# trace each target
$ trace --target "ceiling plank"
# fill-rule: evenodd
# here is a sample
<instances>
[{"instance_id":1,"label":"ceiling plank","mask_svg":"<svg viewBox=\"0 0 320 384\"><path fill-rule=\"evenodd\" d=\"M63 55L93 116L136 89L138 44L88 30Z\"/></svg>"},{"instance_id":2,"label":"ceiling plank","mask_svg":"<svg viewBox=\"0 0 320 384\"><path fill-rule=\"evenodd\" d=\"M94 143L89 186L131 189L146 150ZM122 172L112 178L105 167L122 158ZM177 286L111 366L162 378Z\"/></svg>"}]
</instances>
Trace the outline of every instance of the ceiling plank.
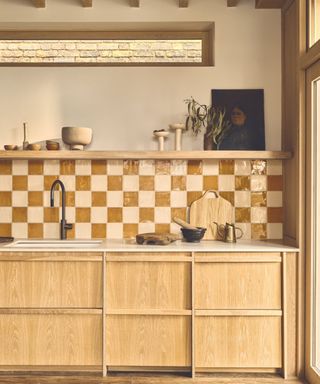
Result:
<instances>
[{"instance_id":1,"label":"ceiling plank","mask_svg":"<svg viewBox=\"0 0 320 384\"><path fill-rule=\"evenodd\" d=\"M238 5L239 1L240 0L227 0L227 6L230 7L236 7Z\"/></svg>"},{"instance_id":2,"label":"ceiling plank","mask_svg":"<svg viewBox=\"0 0 320 384\"><path fill-rule=\"evenodd\" d=\"M189 5L189 0L179 0L179 7L182 8L187 8Z\"/></svg>"},{"instance_id":3,"label":"ceiling plank","mask_svg":"<svg viewBox=\"0 0 320 384\"><path fill-rule=\"evenodd\" d=\"M259 9L266 9L281 8L283 7L286 1L287 0L256 0L255 3L255 7Z\"/></svg>"},{"instance_id":4,"label":"ceiling plank","mask_svg":"<svg viewBox=\"0 0 320 384\"><path fill-rule=\"evenodd\" d=\"M40 8L45 8L46 4L46 0L33 0L33 3L35 7Z\"/></svg>"},{"instance_id":5,"label":"ceiling plank","mask_svg":"<svg viewBox=\"0 0 320 384\"><path fill-rule=\"evenodd\" d=\"M129 0L130 6L132 7L136 7L136 8L140 7L140 0Z\"/></svg>"},{"instance_id":6,"label":"ceiling plank","mask_svg":"<svg viewBox=\"0 0 320 384\"><path fill-rule=\"evenodd\" d=\"M82 6L85 7L92 7L92 0L82 0Z\"/></svg>"}]
</instances>

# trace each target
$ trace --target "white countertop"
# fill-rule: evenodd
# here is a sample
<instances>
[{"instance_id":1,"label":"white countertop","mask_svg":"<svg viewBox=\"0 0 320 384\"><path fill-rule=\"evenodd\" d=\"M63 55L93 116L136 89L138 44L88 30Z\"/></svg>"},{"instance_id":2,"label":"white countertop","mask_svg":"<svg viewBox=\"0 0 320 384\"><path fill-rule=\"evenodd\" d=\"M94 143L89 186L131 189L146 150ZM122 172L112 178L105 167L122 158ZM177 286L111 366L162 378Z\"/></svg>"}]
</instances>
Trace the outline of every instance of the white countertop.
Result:
<instances>
[{"instance_id":1,"label":"white countertop","mask_svg":"<svg viewBox=\"0 0 320 384\"><path fill-rule=\"evenodd\" d=\"M140 245L136 244L135 240L125 240L107 239L94 246L85 247L73 247L69 245L65 247L62 243L60 247L51 247L43 244L40 246L29 246L25 247L21 246L17 247L9 246L12 244L0 244L0 252L74 252L299 252L298 248L286 245L280 240L240 240L236 243L227 243L220 241L214 241L204 240L199 243L189 243L181 241L177 241L170 244L162 246L158 245Z\"/></svg>"}]
</instances>

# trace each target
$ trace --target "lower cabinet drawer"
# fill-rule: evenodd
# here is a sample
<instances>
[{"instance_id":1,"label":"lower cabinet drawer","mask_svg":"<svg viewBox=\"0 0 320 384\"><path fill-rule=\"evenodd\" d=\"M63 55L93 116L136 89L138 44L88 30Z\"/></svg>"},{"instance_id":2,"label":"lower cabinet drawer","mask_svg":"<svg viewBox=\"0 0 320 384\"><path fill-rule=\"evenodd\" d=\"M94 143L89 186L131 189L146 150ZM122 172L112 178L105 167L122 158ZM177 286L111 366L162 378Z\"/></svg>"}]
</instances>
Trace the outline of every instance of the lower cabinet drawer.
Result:
<instances>
[{"instance_id":1,"label":"lower cabinet drawer","mask_svg":"<svg viewBox=\"0 0 320 384\"><path fill-rule=\"evenodd\" d=\"M0 365L43 365L47 366L62 365L102 365L102 331L101 316L97 315L42 314L5 314L0 316Z\"/></svg>"},{"instance_id":2,"label":"lower cabinet drawer","mask_svg":"<svg viewBox=\"0 0 320 384\"><path fill-rule=\"evenodd\" d=\"M195 342L195 358L196 368L244 368L280 368L282 364L281 335L281 317L253 317L255 316L227 317L222 316L214 317L204 316L202 317L196 317Z\"/></svg>"},{"instance_id":3,"label":"lower cabinet drawer","mask_svg":"<svg viewBox=\"0 0 320 384\"><path fill-rule=\"evenodd\" d=\"M159 367L186 367L191 366L191 318L187 316L126 315L109 315L107 318L107 338L106 342L107 348L107 365L116 366Z\"/></svg>"}]
</instances>

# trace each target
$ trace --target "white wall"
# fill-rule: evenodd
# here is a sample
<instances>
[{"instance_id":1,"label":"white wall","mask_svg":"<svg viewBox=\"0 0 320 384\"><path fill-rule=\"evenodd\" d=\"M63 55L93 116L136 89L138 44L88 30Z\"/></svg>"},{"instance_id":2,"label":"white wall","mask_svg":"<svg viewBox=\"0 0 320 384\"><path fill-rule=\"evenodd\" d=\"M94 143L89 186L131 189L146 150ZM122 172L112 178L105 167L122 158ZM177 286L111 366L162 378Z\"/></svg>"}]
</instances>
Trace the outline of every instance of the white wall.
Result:
<instances>
[{"instance_id":1,"label":"white wall","mask_svg":"<svg viewBox=\"0 0 320 384\"><path fill-rule=\"evenodd\" d=\"M152 130L166 128L169 123L183 120L186 110L183 99L192 96L203 103L210 103L210 89L233 88L265 88L266 149L275 150L281 149L281 18L279 10L255 10L253 0L242 0L237 8L227 8L225 0L190 0L189 9L178 9L177 0L142 0L140 9L128 7L128 0L95 0L93 9L81 8L79 0L47 0L47 9L36 9L31 4L31 0L0 0L0 28L7 23L44 22L55 22L176 21L215 21L215 67L168 67L47 67L0 67L0 144L20 144L22 140L22 121L29 122L29 141L37 141L59 137L61 127L65 125L88 126L94 128L94 138L90 149L118 149L139 150L156 149L156 144L152 139ZM184 149L202 149L202 139L190 137L184 137ZM168 149L173 147L173 137L168 144Z\"/></svg>"}]
</instances>

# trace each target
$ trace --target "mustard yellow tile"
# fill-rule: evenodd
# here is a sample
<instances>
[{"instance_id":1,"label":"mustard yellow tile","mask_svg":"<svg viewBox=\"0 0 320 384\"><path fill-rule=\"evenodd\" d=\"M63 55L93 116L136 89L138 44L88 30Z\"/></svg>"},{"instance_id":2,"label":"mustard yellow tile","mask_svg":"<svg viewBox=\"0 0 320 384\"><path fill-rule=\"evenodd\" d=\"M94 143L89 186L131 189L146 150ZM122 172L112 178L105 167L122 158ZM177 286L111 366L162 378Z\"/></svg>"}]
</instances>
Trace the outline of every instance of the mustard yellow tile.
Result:
<instances>
[{"instance_id":1,"label":"mustard yellow tile","mask_svg":"<svg viewBox=\"0 0 320 384\"><path fill-rule=\"evenodd\" d=\"M45 207L44 210L44 222L47 223L58 223L60 218L59 215L59 207Z\"/></svg>"},{"instance_id":2,"label":"mustard yellow tile","mask_svg":"<svg viewBox=\"0 0 320 384\"><path fill-rule=\"evenodd\" d=\"M28 238L33 239L31 238L36 238L40 239L43 238L43 224L41 223L32 223L28 224Z\"/></svg>"},{"instance_id":3,"label":"mustard yellow tile","mask_svg":"<svg viewBox=\"0 0 320 384\"><path fill-rule=\"evenodd\" d=\"M187 205L190 206L192 202L198 199L202 196L202 191L188 191L187 194Z\"/></svg>"},{"instance_id":4,"label":"mustard yellow tile","mask_svg":"<svg viewBox=\"0 0 320 384\"><path fill-rule=\"evenodd\" d=\"M12 173L12 161L10 160L0 160L0 175L11 175Z\"/></svg>"},{"instance_id":5,"label":"mustard yellow tile","mask_svg":"<svg viewBox=\"0 0 320 384\"><path fill-rule=\"evenodd\" d=\"M91 216L91 209L89 208L76 208L76 222L79 223L90 222Z\"/></svg>"},{"instance_id":6,"label":"mustard yellow tile","mask_svg":"<svg viewBox=\"0 0 320 384\"><path fill-rule=\"evenodd\" d=\"M12 179L12 187L14 191L26 191L28 188L28 177L26 176L13 176Z\"/></svg>"},{"instance_id":7,"label":"mustard yellow tile","mask_svg":"<svg viewBox=\"0 0 320 384\"><path fill-rule=\"evenodd\" d=\"M267 224L251 224L251 238L256 240L260 240L268 238L267 237Z\"/></svg>"},{"instance_id":8,"label":"mustard yellow tile","mask_svg":"<svg viewBox=\"0 0 320 384\"><path fill-rule=\"evenodd\" d=\"M74 207L75 205L75 192L73 191L66 191L66 206L69 207ZM60 197L59 202L60 200L60 207L61 205L61 191L60 193Z\"/></svg>"},{"instance_id":9,"label":"mustard yellow tile","mask_svg":"<svg viewBox=\"0 0 320 384\"><path fill-rule=\"evenodd\" d=\"M10 191L3 191L5 192L0 192L0 206L5 207L13 206L12 205L12 192Z\"/></svg>"},{"instance_id":10,"label":"mustard yellow tile","mask_svg":"<svg viewBox=\"0 0 320 384\"><path fill-rule=\"evenodd\" d=\"M122 221L122 208L108 208L108 222L113 223L121 223Z\"/></svg>"},{"instance_id":11,"label":"mustard yellow tile","mask_svg":"<svg viewBox=\"0 0 320 384\"><path fill-rule=\"evenodd\" d=\"M12 236L12 227L11 223L0 223L0 236Z\"/></svg>"},{"instance_id":12,"label":"mustard yellow tile","mask_svg":"<svg viewBox=\"0 0 320 384\"><path fill-rule=\"evenodd\" d=\"M139 190L153 191L154 189L154 184L155 180L154 176L139 176Z\"/></svg>"},{"instance_id":13,"label":"mustard yellow tile","mask_svg":"<svg viewBox=\"0 0 320 384\"><path fill-rule=\"evenodd\" d=\"M209 190L218 190L218 176L214 175L216 176L203 176L203 189L204 191Z\"/></svg>"},{"instance_id":14,"label":"mustard yellow tile","mask_svg":"<svg viewBox=\"0 0 320 384\"><path fill-rule=\"evenodd\" d=\"M222 191L219 193L221 197L222 197L228 201L234 206L235 204L234 205L235 199L234 192L232 191Z\"/></svg>"},{"instance_id":15,"label":"mustard yellow tile","mask_svg":"<svg viewBox=\"0 0 320 384\"><path fill-rule=\"evenodd\" d=\"M157 160L155 163L155 173L159 175L161 174L164 175L169 175L170 173L171 162L167 160Z\"/></svg>"},{"instance_id":16,"label":"mustard yellow tile","mask_svg":"<svg viewBox=\"0 0 320 384\"><path fill-rule=\"evenodd\" d=\"M29 160L28 163L28 174L31 175L41 175L43 174L44 162L41 160Z\"/></svg>"},{"instance_id":17,"label":"mustard yellow tile","mask_svg":"<svg viewBox=\"0 0 320 384\"><path fill-rule=\"evenodd\" d=\"M282 191L283 189L283 177L280 175L268 175L267 178L267 190L270 191Z\"/></svg>"},{"instance_id":18,"label":"mustard yellow tile","mask_svg":"<svg viewBox=\"0 0 320 384\"><path fill-rule=\"evenodd\" d=\"M138 233L138 224L134 223L130 223L128 224L123 224L123 237L126 238L131 238L135 237Z\"/></svg>"},{"instance_id":19,"label":"mustard yellow tile","mask_svg":"<svg viewBox=\"0 0 320 384\"><path fill-rule=\"evenodd\" d=\"M155 232L158 233L170 233L170 224L155 224Z\"/></svg>"},{"instance_id":20,"label":"mustard yellow tile","mask_svg":"<svg viewBox=\"0 0 320 384\"><path fill-rule=\"evenodd\" d=\"M125 160L123 163L123 174L126 175L138 175L139 171L139 161L137 160Z\"/></svg>"},{"instance_id":21,"label":"mustard yellow tile","mask_svg":"<svg viewBox=\"0 0 320 384\"><path fill-rule=\"evenodd\" d=\"M60 174L63 175L74 175L75 173L75 160L61 160L60 163Z\"/></svg>"},{"instance_id":22,"label":"mustard yellow tile","mask_svg":"<svg viewBox=\"0 0 320 384\"><path fill-rule=\"evenodd\" d=\"M177 217L185 221L187 220L187 209L185 208L171 208L171 215L172 219Z\"/></svg>"},{"instance_id":23,"label":"mustard yellow tile","mask_svg":"<svg viewBox=\"0 0 320 384\"><path fill-rule=\"evenodd\" d=\"M118 191L122 190L122 176L108 176L108 190L113 191Z\"/></svg>"},{"instance_id":24,"label":"mustard yellow tile","mask_svg":"<svg viewBox=\"0 0 320 384\"><path fill-rule=\"evenodd\" d=\"M12 210L12 221L15 222L27 222L27 207L13 207Z\"/></svg>"},{"instance_id":25,"label":"mustard yellow tile","mask_svg":"<svg viewBox=\"0 0 320 384\"><path fill-rule=\"evenodd\" d=\"M170 206L170 192L155 192L155 206L158 207L166 207Z\"/></svg>"},{"instance_id":26,"label":"mustard yellow tile","mask_svg":"<svg viewBox=\"0 0 320 384\"><path fill-rule=\"evenodd\" d=\"M267 192L265 191L261 192L252 192L251 195L251 206L254 207L266 207L267 205Z\"/></svg>"},{"instance_id":27,"label":"mustard yellow tile","mask_svg":"<svg viewBox=\"0 0 320 384\"><path fill-rule=\"evenodd\" d=\"M105 160L92 160L91 163L91 171L93 175L105 175L107 172L107 161Z\"/></svg>"},{"instance_id":28,"label":"mustard yellow tile","mask_svg":"<svg viewBox=\"0 0 320 384\"><path fill-rule=\"evenodd\" d=\"M219 174L226 174L233 175L235 172L235 161L233 160L220 160L219 163Z\"/></svg>"},{"instance_id":29,"label":"mustard yellow tile","mask_svg":"<svg viewBox=\"0 0 320 384\"><path fill-rule=\"evenodd\" d=\"M91 188L91 176L86 176L82 175L80 176L76 176L76 190L79 191L89 191Z\"/></svg>"},{"instance_id":30,"label":"mustard yellow tile","mask_svg":"<svg viewBox=\"0 0 320 384\"><path fill-rule=\"evenodd\" d=\"M106 224L101 223L99 224L92 224L91 227L91 234L92 238L97 239L102 239L106 238L107 233L106 232Z\"/></svg>"},{"instance_id":31,"label":"mustard yellow tile","mask_svg":"<svg viewBox=\"0 0 320 384\"><path fill-rule=\"evenodd\" d=\"M250 177L248 176L235 176L235 189L238 190L249 190L251 189L250 182Z\"/></svg>"},{"instance_id":32,"label":"mustard yellow tile","mask_svg":"<svg viewBox=\"0 0 320 384\"><path fill-rule=\"evenodd\" d=\"M126 207L134 207L138 206L138 192L124 192L124 200L123 200L125 208Z\"/></svg>"},{"instance_id":33,"label":"mustard yellow tile","mask_svg":"<svg viewBox=\"0 0 320 384\"><path fill-rule=\"evenodd\" d=\"M95 207L105 207L107 204L107 196L106 192L92 192L92 206Z\"/></svg>"},{"instance_id":34,"label":"mustard yellow tile","mask_svg":"<svg viewBox=\"0 0 320 384\"><path fill-rule=\"evenodd\" d=\"M192 175L201 175L202 173L202 161L196 160L189 160L187 166L187 174Z\"/></svg>"},{"instance_id":35,"label":"mustard yellow tile","mask_svg":"<svg viewBox=\"0 0 320 384\"><path fill-rule=\"evenodd\" d=\"M268 207L267 212L267 222L270 223L282 223L283 221L283 208L281 207Z\"/></svg>"},{"instance_id":36,"label":"mustard yellow tile","mask_svg":"<svg viewBox=\"0 0 320 384\"><path fill-rule=\"evenodd\" d=\"M28 194L28 206L43 206L43 192L41 191L29 191Z\"/></svg>"},{"instance_id":37,"label":"mustard yellow tile","mask_svg":"<svg viewBox=\"0 0 320 384\"><path fill-rule=\"evenodd\" d=\"M139 208L139 222L153 222L154 220L154 208Z\"/></svg>"},{"instance_id":38,"label":"mustard yellow tile","mask_svg":"<svg viewBox=\"0 0 320 384\"><path fill-rule=\"evenodd\" d=\"M250 208L240 208L236 207L235 210L235 221L238 223L249 223L251 220L251 212Z\"/></svg>"},{"instance_id":39,"label":"mustard yellow tile","mask_svg":"<svg viewBox=\"0 0 320 384\"><path fill-rule=\"evenodd\" d=\"M171 186L172 190L181 191L186 190L186 176L177 175L171 177Z\"/></svg>"},{"instance_id":40,"label":"mustard yellow tile","mask_svg":"<svg viewBox=\"0 0 320 384\"><path fill-rule=\"evenodd\" d=\"M49 175L45 175L44 178L44 189L45 191L49 191L50 190L53 183L57 178L58 180L58 176Z\"/></svg>"}]
</instances>

